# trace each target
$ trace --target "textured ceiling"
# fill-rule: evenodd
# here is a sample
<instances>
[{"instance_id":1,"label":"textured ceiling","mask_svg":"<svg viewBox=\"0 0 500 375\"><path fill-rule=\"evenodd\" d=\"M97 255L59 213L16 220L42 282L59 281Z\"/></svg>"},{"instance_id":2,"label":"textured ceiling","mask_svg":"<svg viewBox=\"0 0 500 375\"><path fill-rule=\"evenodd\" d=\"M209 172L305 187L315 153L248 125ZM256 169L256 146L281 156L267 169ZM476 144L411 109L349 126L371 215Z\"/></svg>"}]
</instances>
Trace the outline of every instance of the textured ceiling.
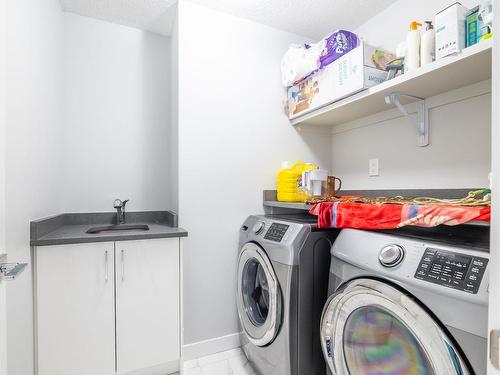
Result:
<instances>
[{"instance_id":1,"label":"textured ceiling","mask_svg":"<svg viewBox=\"0 0 500 375\"><path fill-rule=\"evenodd\" d=\"M273 27L291 32L315 40L320 39L336 29L341 28L352 30L397 0L188 0L198 4ZM178 0L60 0L63 10L85 16L142 29L169 36L175 14L175 4Z\"/></svg>"},{"instance_id":2,"label":"textured ceiling","mask_svg":"<svg viewBox=\"0 0 500 375\"><path fill-rule=\"evenodd\" d=\"M397 0L189 0L196 3L244 18L314 39L320 39L336 29L343 28L353 30Z\"/></svg>"},{"instance_id":3,"label":"textured ceiling","mask_svg":"<svg viewBox=\"0 0 500 375\"><path fill-rule=\"evenodd\" d=\"M175 14L175 7L171 6L176 3L176 0L60 0L63 11L74 13L84 16L95 18L145 30L169 36Z\"/></svg>"}]
</instances>

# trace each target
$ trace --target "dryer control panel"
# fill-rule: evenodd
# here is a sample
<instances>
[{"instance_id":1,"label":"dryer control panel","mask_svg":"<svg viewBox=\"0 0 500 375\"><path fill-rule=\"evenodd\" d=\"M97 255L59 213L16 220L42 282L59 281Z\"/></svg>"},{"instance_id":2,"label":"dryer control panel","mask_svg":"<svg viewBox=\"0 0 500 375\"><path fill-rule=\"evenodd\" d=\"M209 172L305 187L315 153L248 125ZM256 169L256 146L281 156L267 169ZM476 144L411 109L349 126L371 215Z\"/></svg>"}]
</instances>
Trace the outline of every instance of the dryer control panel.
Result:
<instances>
[{"instance_id":1,"label":"dryer control panel","mask_svg":"<svg viewBox=\"0 0 500 375\"><path fill-rule=\"evenodd\" d=\"M431 248L427 248L421 260L414 276L415 278L430 282L451 288L474 294L477 294L489 259Z\"/></svg>"},{"instance_id":2,"label":"dryer control panel","mask_svg":"<svg viewBox=\"0 0 500 375\"><path fill-rule=\"evenodd\" d=\"M264 237L265 239L270 240L276 242L281 242L285 234L290 226L289 225L273 222L267 231Z\"/></svg>"}]
</instances>

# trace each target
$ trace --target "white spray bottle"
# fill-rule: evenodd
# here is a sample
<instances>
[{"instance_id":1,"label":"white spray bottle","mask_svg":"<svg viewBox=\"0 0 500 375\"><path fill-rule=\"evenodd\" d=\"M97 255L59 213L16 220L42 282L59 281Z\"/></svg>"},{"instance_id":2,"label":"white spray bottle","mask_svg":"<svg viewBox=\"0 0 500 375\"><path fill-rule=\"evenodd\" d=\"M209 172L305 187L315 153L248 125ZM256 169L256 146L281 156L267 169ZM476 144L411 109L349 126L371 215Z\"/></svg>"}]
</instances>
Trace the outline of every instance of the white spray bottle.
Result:
<instances>
[{"instance_id":1,"label":"white spray bottle","mask_svg":"<svg viewBox=\"0 0 500 375\"><path fill-rule=\"evenodd\" d=\"M431 21L425 21L426 27L426 31L423 33L421 43L421 66L424 66L434 61L435 59L435 32L434 27Z\"/></svg>"},{"instance_id":2,"label":"white spray bottle","mask_svg":"<svg viewBox=\"0 0 500 375\"><path fill-rule=\"evenodd\" d=\"M421 37L420 30L417 28L422 25L416 21L412 21L410 25L410 30L407 35L406 42L405 70L405 72L410 72L419 68L420 66L420 51Z\"/></svg>"}]
</instances>

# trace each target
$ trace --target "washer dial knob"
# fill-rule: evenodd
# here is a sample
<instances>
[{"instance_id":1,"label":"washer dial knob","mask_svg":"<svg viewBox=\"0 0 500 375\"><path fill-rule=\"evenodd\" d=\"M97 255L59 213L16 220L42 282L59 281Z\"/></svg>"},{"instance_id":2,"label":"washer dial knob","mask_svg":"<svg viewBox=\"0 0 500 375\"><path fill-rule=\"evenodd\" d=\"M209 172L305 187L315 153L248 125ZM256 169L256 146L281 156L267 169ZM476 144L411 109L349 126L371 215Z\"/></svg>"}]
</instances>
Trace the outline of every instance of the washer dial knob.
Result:
<instances>
[{"instance_id":1,"label":"washer dial knob","mask_svg":"<svg viewBox=\"0 0 500 375\"><path fill-rule=\"evenodd\" d=\"M394 267L400 264L404 258L405 254L405 251L403 247L399 245L391 244L393 245L388 245L382 248L379 253L379 261L382 266L390 268L390 267Z\"/></svg>"},{"instance_id":2,"label":"washer dial knob","mask_svg":"<svg viewBox=\"0 0 500 375\"><path fill-rule=\"evenodd\" d=\"M259 234L262 232L265 227L265 223L261 221L257 221L254 225L253 228L253 232L258 235Z\"/></svg>"}]
</instances>

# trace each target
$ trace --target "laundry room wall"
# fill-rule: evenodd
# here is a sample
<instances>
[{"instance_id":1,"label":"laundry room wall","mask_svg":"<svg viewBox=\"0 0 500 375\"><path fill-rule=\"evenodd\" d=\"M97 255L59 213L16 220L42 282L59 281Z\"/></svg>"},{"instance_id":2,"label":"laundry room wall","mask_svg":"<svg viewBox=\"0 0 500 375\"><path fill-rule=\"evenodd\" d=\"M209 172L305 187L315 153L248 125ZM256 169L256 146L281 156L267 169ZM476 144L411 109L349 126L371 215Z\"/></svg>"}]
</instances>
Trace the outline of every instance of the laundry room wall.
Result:
<instances>
[{"instance_id":1,"label":"laundry room wall","mask_svg":"<svg viewBox=\"0 0 500 375\"><path fill-rule=\"evenodd\" d=\"M0 5L0 254L6 253L5 244L5 156L6 119L6 115L5 111L6 107L6 71L6 44L7 40L6 33L7 32L6 25L7 20L6 13L6 2L1 0ZM7 314L6 305L6 291L4 282L0 282L0 375L7 375L7 325L6 318Z\"/></svg>"},{"instance_id":2,"label":"laundry room wall","mask_svg":"<svg viewBox=\"0 0 500 375\"><path fill-rule=\"evenodd\" d=\"M179 205L179 200L178 196L179 192L178 142L179 106L178 96L179 88L179 25L178 8L175 6L173 23L170 37L171 41L170 56L170 124L169 147L169 186L171 209L178 213Z\"/></svg>"},{"instance_id":3,"label":"laundry room wall","mask_svg":"<svg viewBox=\"0 0 500 375\"><path fill-rule=\"evenodd\" d=\"M170 38L157 34L65 12L63 43L65 68L64 105L65 140L64 147L65 173L64 206L67 211L112 211L114 198L130 199L127 210L155 210L172 208L170 189L170 147L166 146L170 138Z\"/></svg>"},{"instance_id":4,"label":"laundry room wall","mask_svg":"<svg viewBox=\"0 0 500 375\"><path fill-rule=\"evenodd\" d=\"M496 271L500 268L500 210L494 208L492 212L490 254L490 262L488 268L497 272L490 272L489 277L489 322L488 327L490 332L493 330L500 329L500 272ZM492 130L492 149L493 189L497 189L500 185L500 145L498 141L500 138L500 107L497 105L493 107ZM493 72L493 103L500 103L500 38L494 38L493 62L492 66ZM500 196L496 193L492 195L492 203L493 207L500 207ZM499 372L493 367L492 363L488 359L488 375L498 375ZM495 0L494 5L496 9L500 9L500 0Z\"/></svg>"},{"instance_id":5,"label":"laundry room wall","mask_svg":"<svg viewBox=\"0 0 500 375\"><path fill-rule=\"evenodd\" d=\"M235 278L238 249L238 230L247 215L262 212L262 188L275 189L275 179L282 160L303 160L317 163L326 168L330 167L329 134L316 132L300 134L288 121L282 110L282 103L285 93L280 82L280 61L289 44L304 41L302 37L186 2L180 2L179 7L179 171L179 202L180 224L190 232L184 246L184 323L185 357L212 352L238 346L238 326L235 300L236 286Z\"/></svg>"},{"instance_id":6,"label":"laundry room wall","mask_svg":"<svg viewBox=\"0 0 500 375\"><path fill-rule=\"evenodd\" d=\"M491 169L491 135L491 82L483 82L428 99L430 132L430 145L426 147L417 147L416 127L396 111L390 111L333 128L332 145L332 163L333 173L343 179L343 188L350 189L462 188L488 186L488 174ZM405 39L409 23L413 20L434 20L434 15L452 2L444 0L427 0L416 2L399 0L358 28L355 32L371 44L394 50L398 43ZM368 161L373 158L379 158L379 176L368 177ZM473 7L478 1L463 1L464 6Z\"/></svg>"},{"instance_id":7,"label":"laundry room wall","mask_svg":"<svg viewBox=\"0 0 500 375\"><path fill-rule=\"evenodd\" d=\"M60 211L60 187L64 179L61 170L62 153L59 146L63 141L61 108L62 96L62 53L63 17L58 0L33 1L29 0L7 0L5 4L7 37L6 54L6 73L5 90L6 95L5 118L6 123L5 176L5 186L6 202L5 206L6 228L5 247L11 261L30 262L29 223L32 219L54 214ZM33 375L33 326L32 283L30 267L15 281L6 283L7 295L8 375Z\"/></svg>"},{"instance_id":8,"label":"laundry room wall","mask_svg":"<svg viewBox=\"0 0 500 375\"><path fill-rule=\"evenodd\" d=\"M7 27L6 2L2 1L0 4L0 254L5 252L5 167L6 127L6 53L7 49L6 45L7 41ZM0 375L3 375L1 371L0 369ZM0 332L2 327L0 325Z\"/></svg>"}]
</instances>

